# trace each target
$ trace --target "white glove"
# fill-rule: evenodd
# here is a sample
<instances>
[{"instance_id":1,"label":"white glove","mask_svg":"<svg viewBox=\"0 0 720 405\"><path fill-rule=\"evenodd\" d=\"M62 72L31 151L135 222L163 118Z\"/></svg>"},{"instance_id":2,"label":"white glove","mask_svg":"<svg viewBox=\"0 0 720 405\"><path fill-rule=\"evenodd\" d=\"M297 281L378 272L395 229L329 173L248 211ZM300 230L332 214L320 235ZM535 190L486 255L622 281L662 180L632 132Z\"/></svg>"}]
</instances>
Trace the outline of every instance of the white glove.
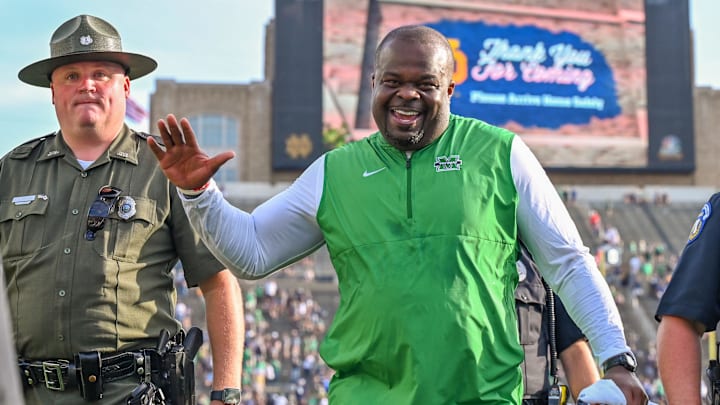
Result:
<instances>
[{"instance_id":1,"label":"white glove","mask_svg":"<svg viewBox=\"0 0 720 405\"><path fill-rule=\"evenodd\" d=\"M616 405L626 405L626 400L624 395L620 389L614 381L607 379L602 379L587 387L581 391L578 397L578 405L583 404L593 404ZM658 405L653 402L648 402L648 405Z\"/></svg>"}]
</instances>

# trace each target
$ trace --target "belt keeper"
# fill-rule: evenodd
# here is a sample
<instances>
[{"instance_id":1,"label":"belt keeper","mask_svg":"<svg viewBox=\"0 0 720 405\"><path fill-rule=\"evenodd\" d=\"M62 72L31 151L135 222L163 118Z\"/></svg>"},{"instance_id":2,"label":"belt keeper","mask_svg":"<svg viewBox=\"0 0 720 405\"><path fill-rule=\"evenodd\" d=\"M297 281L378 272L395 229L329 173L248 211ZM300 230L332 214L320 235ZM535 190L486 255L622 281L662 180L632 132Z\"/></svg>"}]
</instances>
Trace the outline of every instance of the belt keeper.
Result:
<instances>
[{"instance_id":1,"label":"belt keeper","mask_svg":"<svg viewBox=\"0 0 720 405\"><path fill-rule=\"evenodd\" d=\"M102 378L102 366L100 353L96 351L92 352L80 352L75 357L75 363L78 368L79 380L79 388L81 396L87 401L96 401L102 398L103 392L102 387L103 383Z\"/></svg>"},{"instance_id":2,"label":"belt keeper","mask_svg":"<svg viewBox=\"0 0 720 405\"><path fill-rule=\"evenodd\" d=\"M151 352L148 350L143 350L141 353L143 372L144 373L140 374L140 369L138 366L138 374L141 375L141 382L151 383L151 373L152 367ZM138 361L137 357L135 361Z\"/></svg>"},{"instance_id":3,"label":"belt keeper","mask_svg":"<svg viewBox=\"0 0 720 405\"><path fill-rule=\"evenodd\" d=\"M29 388L34 387L37 381L33 372L29 364L22 360L19 360L19 365L21 381L24 388Z\"/></svg>"}]
</instances>

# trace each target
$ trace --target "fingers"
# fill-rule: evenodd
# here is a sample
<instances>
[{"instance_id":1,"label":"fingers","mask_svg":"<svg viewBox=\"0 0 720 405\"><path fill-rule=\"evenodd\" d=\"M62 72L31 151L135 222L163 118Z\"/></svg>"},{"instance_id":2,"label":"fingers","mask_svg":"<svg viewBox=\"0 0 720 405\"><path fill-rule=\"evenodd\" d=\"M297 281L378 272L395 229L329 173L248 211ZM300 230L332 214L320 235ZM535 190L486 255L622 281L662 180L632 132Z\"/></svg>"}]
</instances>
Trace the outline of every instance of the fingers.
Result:
<instances>
[{"instance_id":1,"label":"fingers","mask_svg":"<svg viewBox=\"0 0 720 405\"><path fill-rule=\"evenodd\" d=\"M193 148L199 148L196 137L188 119L183 117L180 122L182 128L182 132L184 143Z\"/></svg>"},{"instance_id":2,"label":"fingers","mask_svg":"<svg viewBox=\"0 0 720 405\"><path fill-rule=\"evenodd\" d=\"M217 172L222 165L234 157L235 153L231 151L226 151L215 156L209 159L208 164L213 174Z\"/></svg>"},{"instance_id":3,"label":"fingers","mask_svg":"<svg viewBox=\"0 0 720 405\"><path fill-rule=\"evenodd\" d=\"M157 125L162 139L167 147L172 147L176 145L181 145L185 144L183 132L176 118L173 114L168 114L165 120L159 120ZM189 121L186 125L189 127Z\"/></svg>"},{"instance_id":4,"label":"fingers","mask_svg":"<svg viewBox=\"0 0 720 405\"><path fill-rule=\"evenodd\" d=\"M166 147L171 147L175 145L171 137L170 132L168 128L168 124L164 120L160 119L157 123L158 130L163 142Z\"/></svg>"},{"instance_id":5,"label":"fingers","mask_svg":"<svg viewBox=\"0 0 720 405\"><path fill-rule=\"evenodd\" d=\"M177 145L186 145L194 149L199 149L196 136L188 119L183 117L179 122L173 114L169 114L165 120L159 120L157 124L161 136L165 145L171 147Z\"/></svg>"},{"instance_id":6,"label":"fingers","mask_svg":"<svg viewBox=\"0 0 720 405\"><path fill-rule=\"evenodd\" d=\"M177 120L175 116L171 114L169 114L166 119L166 130L171 141L173 145L181 145L185 144L183 133Z\"/></svg>"},{"instance_id":7,"label":"fingers","mask_svg":"<svg viewBox=\"0 0 720 405\"><path fill-rule=\"evenodd\" d=\"M147 142L149 147L158 160L162 160L163 156L165 155L165 151L157 142L152 136L147 137Z\"/></svg>"}]
</instances>

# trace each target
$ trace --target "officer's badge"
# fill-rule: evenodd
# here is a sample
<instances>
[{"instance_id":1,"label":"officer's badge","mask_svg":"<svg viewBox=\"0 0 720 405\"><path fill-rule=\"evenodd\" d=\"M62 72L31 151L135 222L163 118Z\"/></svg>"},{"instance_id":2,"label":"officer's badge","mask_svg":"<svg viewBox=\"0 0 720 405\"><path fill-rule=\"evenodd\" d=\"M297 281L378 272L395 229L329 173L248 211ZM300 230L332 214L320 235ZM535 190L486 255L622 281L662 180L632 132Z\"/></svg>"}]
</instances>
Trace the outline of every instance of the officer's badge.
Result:
<instances>
[{"instance_id":1,"label":"officer's badge","mask_svg":"<svg viewBox=\"0 0 720 405\"><path fill-rule=\"evenodd\" d=\"M86 46L87 46L93 43L94 42L92 37L88 35L84 35L86 36L81 36L79 39L80 44Z\"/></svg>"},{"instance_id":2,"label":"officer's badge","mask_svg":"<svg viewBox=\"0 0 720 405\"><path fill-rule=\"evenodd\" d=\"M118 204L118 211L117 215L122 219L127 220L133 217L136 213L136 202L132 197L128 196L123 196L120 200Z\"/></svg>"},{"instance_id":3,"label":"officer's badge","mask_svg":"<svg viewBox=\"0 0 720 405\"><path fill-rule=\"evenodd\" d=\"M704 227L707 220L711 214L711 206L709 202L705 203L691 229L690 234L688 238L688 243L690 243L697 239Z\"/></svg>"}]
</instances>

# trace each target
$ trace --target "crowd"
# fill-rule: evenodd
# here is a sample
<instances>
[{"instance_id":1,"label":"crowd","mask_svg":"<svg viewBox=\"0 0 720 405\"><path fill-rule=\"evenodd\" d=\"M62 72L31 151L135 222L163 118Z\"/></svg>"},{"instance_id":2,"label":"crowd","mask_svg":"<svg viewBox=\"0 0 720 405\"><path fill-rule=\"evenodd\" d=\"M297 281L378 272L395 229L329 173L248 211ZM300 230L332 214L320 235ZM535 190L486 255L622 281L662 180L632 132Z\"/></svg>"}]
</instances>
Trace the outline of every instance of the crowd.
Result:
<instances>
[{"instance_id":1,"label":"crowd","mask_svg":"<svg viewBox=\"0 0 720 405\"><path fill-rule=\"evenodd\" d=\"M604 223L602 213L592 208L588 213L587 220L594 238L589 243L594 250L599 269L603 272L613 292L616 303L621 310L635 308L644 309L636 312L651 317L671 279L681 252L670 251L662 241L654 240L624 240L618 228L609 223ZM639 364L637 373L650 399L659 404L667 403L658 370L654 335L641 337L632 322L624 320L629 344L634 348ZM654 200L654 205L666 205L669 201L664 193ZM624 204L635 204L640 202L635 195L625 199ZM705 394L708 388L706 382L702 380L702 389ZM655 319L650 320L655 325ZM684 229L677 231L688 232Z\"/></svg>"},{"instance_id":2,"label":"crowd","mask_svg":"<svg viewBox=\"0 0 720 405\"><path fill-rule=\"evenodd\" d=\"M322 278L318 281L315 275L315 257L312 256L262 281L243 284L246 335L243 365L243 405L318 405L327 404L327 392L332 372L324 363L317 352L332 315L332 308L324 308L309 288L300 287L308 282L325 283ZM197 405L208 404L212 381L212 364L209 344L204 344L196 358ZM202 319L192 316L204 312L193 308L202 305L202 298L180 284L177 317L185 325L202 323ZM180 275L182 270L179 266L175 272ZM182 277L178 277L178 282L182 285Z\"/></svg>"},{"instance_id":3,"label":"crowd","mask_svg":"<svg viewBox=\"0 0 720 405\"><path fill-rule=\"evenodd\" d=\"M314 297L310 288L288 286L308 285L307 282L328 283L328 276L317 277L316 273L324 274L328 271L318 271L314 255L264 280L244 285L246 340L243 373L243 405L325 404L328 386L332 372L318 355L318 347L332 316L332 302L324 308ZM672 271L678 259L678 253L669 251L661 241L624 240L616 227L602 224L601 214L594 210L589 213L588 219L598 237L589 243L594 250L598 264L613 292L617 305L621 308L640 305L640 301L650 301L649 307L660 298L672 276ZM626 323L626 330L629 343L635 350L639 365L637 373L652 401L661 404L666 403L657 368L655 342L639 336L631 323ZM176 272L179 298L176 315L186 328L203 320L202 298L197 289L187 290L182 277L182 267L177 267ZM212 364L209 345L204 344L196 360L198 405L208 404L212 378Z\"/></svg>"}]
</instances>

